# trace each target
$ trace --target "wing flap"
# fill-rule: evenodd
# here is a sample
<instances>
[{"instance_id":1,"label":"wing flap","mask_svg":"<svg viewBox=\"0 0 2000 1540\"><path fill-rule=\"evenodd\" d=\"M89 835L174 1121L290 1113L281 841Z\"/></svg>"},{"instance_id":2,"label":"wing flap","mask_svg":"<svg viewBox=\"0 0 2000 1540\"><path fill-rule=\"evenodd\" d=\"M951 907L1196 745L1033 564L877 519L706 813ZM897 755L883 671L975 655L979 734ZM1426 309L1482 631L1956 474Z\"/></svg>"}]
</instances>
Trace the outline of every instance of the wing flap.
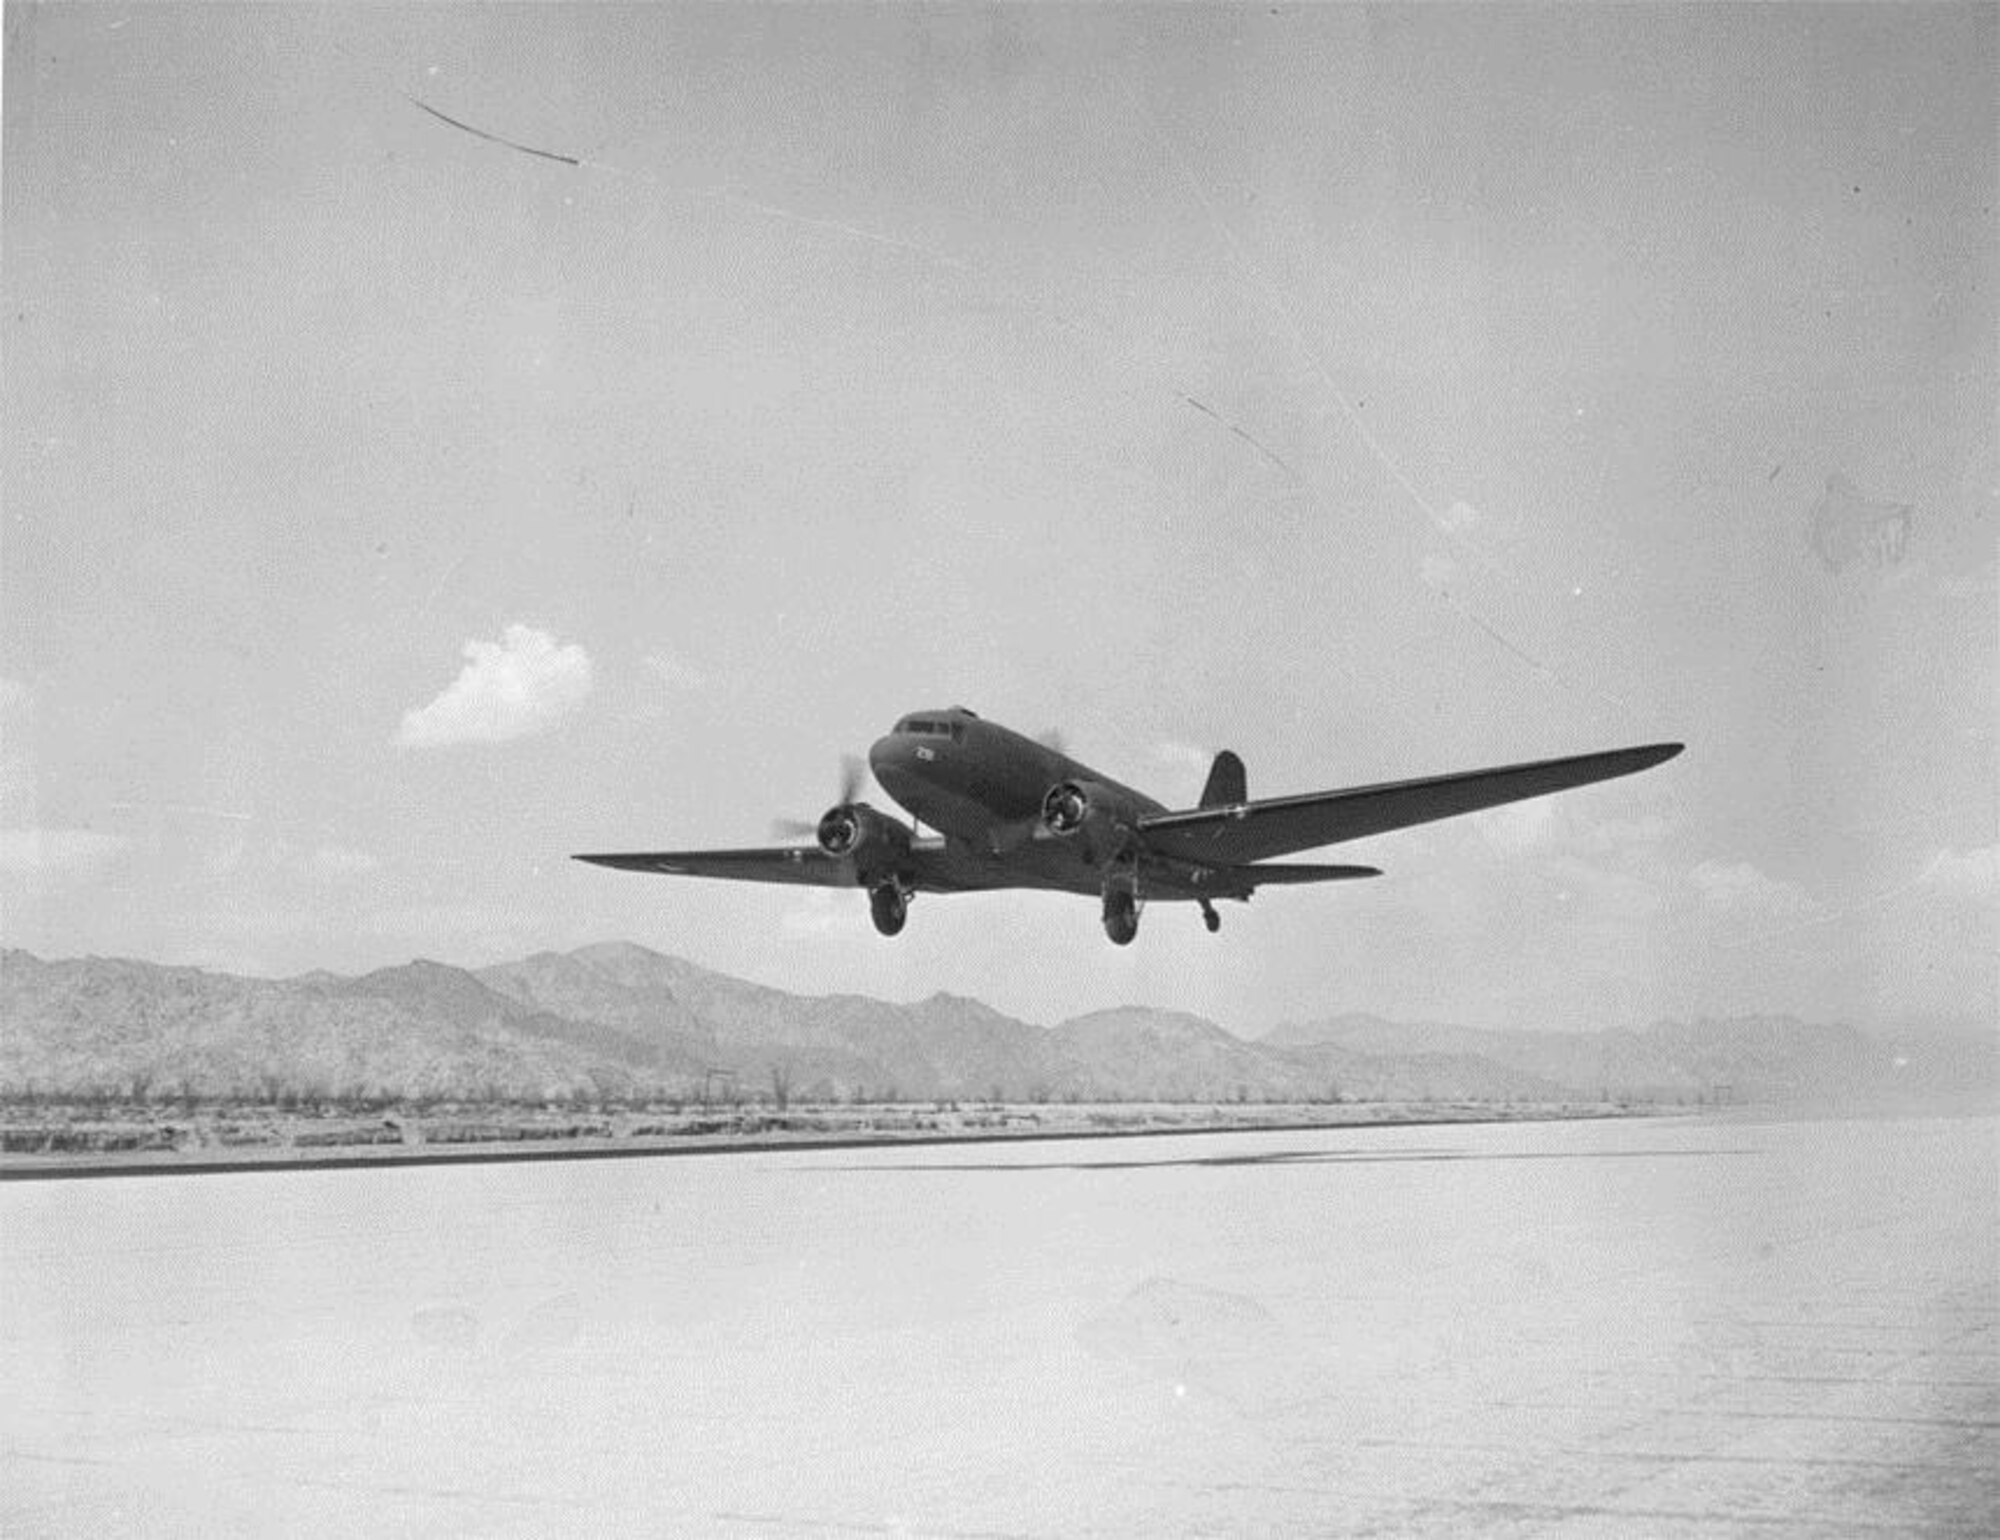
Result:
<instances>
[{"instance_id":1,"label":"wing flap","mask_svg":"<svg viewBox=\"0 0 2000 1540\"><path fill-rule=\"evenodd\" d=\"M1241 865L1548 794L1649 769L1681 753L1682 744L1668 743L1532 762L1393 783L1155 815L1138 821L1149 851L1191 861Z\"/></svg>"}]
</instances>

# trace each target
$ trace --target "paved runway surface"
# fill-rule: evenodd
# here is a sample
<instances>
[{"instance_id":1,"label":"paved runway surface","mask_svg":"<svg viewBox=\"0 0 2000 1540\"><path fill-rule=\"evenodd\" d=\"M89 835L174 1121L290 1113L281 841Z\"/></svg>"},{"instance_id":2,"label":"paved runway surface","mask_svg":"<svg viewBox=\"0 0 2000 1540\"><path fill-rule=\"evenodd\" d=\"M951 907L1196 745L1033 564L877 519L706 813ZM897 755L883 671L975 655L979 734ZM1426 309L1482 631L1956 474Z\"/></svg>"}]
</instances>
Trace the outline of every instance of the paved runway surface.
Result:
<instances>
[{"instance_id":1,"label":"paved runway surface","mask_svg":"<svg viewBox=\"0 0 2000 1540\"><path fill-rule=\"evenodd\" d=\"M1374 1130L745 1156L723 1159L152 1178L0 1187L0 1534L1116 1535L1993 1536L2000 1526L2000 1126L1960 1121L1661 1121Z\"/></svg>"}]
</instances>

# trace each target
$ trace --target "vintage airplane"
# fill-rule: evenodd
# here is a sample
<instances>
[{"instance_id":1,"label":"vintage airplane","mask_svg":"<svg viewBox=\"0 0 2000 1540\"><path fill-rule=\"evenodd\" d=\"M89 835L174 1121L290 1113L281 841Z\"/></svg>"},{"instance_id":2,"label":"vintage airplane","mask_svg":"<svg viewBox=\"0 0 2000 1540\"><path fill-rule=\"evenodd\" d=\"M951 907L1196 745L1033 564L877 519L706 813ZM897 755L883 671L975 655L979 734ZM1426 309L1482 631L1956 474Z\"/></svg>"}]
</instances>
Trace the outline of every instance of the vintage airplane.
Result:
<instances>
[{"instance_id":1,"label":"vintage airplane","mask_svg":"<svg viewBox=\"0 0 2000 1540\"><path fill-rule=\"evenodd\" d=\"M874 927L886 936L902 931L912 895L1022 888L1101 895L1104 929L1118 946L1133 941L1144 901L1195 901L1210 932L1221 928L1215 900L1247 900L1258 887L1380 876L1375 866L1274 863L1273 858L1646 770L1679 754L1682 744L1665 743L1358 788L1250 801L1242 759L1227 750L1216 755L1198 806L1177 812L1033 739L957 707L906 716L869 750L874 778L930 835L857 800L861 766L851 760L839 799L815 824L794 827L816 835L816 845L705 851L578 855L577 860L633 871L869 890Z\"/></svg>"}]
</instances>

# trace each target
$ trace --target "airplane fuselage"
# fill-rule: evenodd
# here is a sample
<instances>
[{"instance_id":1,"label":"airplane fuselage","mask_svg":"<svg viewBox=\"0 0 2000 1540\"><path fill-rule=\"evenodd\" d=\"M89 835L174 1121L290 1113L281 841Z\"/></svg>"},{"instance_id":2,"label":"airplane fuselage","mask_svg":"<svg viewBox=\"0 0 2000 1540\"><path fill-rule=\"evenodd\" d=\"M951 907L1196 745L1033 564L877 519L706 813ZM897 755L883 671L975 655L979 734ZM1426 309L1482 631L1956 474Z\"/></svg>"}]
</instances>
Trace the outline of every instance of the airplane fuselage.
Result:
<instances>
[{"instance_id":1,"label":"airplane fuselage","mask_svg":"<svg viewBox=\"0 0 2000 1540\"><path fill-rule=\"evenodd\" d=\"M911 713L871 746L868 764L878 784L920 823L974 849L1006 848L1035 825L1051 787L1064 782L1094 782L1140 813L1165 812L1164 805L1041 743L961 708Z\"/></svg>"}]
</instances>

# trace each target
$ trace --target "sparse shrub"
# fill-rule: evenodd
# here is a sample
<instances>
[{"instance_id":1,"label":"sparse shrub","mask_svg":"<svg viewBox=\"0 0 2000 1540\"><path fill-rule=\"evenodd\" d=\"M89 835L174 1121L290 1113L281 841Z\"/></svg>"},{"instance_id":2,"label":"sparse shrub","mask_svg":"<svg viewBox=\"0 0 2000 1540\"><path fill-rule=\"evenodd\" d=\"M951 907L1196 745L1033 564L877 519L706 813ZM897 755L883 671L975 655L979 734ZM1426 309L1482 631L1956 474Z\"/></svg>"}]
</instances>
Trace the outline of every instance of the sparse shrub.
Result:
<instances>
[{"instance_id":1,"label":"sparse shrub","mask_svg":"<svg viewBox=\"0 0 2000 1540\"><path fill-rule=\"evenodd\" d=\"M296 1148L324 1148L348 1146L369 1146L402 1143L400 1131L379 1126L369 1127L352 1127L302 1131L295 1135L292 1142Z\"/></svg>"}]
</instances>

